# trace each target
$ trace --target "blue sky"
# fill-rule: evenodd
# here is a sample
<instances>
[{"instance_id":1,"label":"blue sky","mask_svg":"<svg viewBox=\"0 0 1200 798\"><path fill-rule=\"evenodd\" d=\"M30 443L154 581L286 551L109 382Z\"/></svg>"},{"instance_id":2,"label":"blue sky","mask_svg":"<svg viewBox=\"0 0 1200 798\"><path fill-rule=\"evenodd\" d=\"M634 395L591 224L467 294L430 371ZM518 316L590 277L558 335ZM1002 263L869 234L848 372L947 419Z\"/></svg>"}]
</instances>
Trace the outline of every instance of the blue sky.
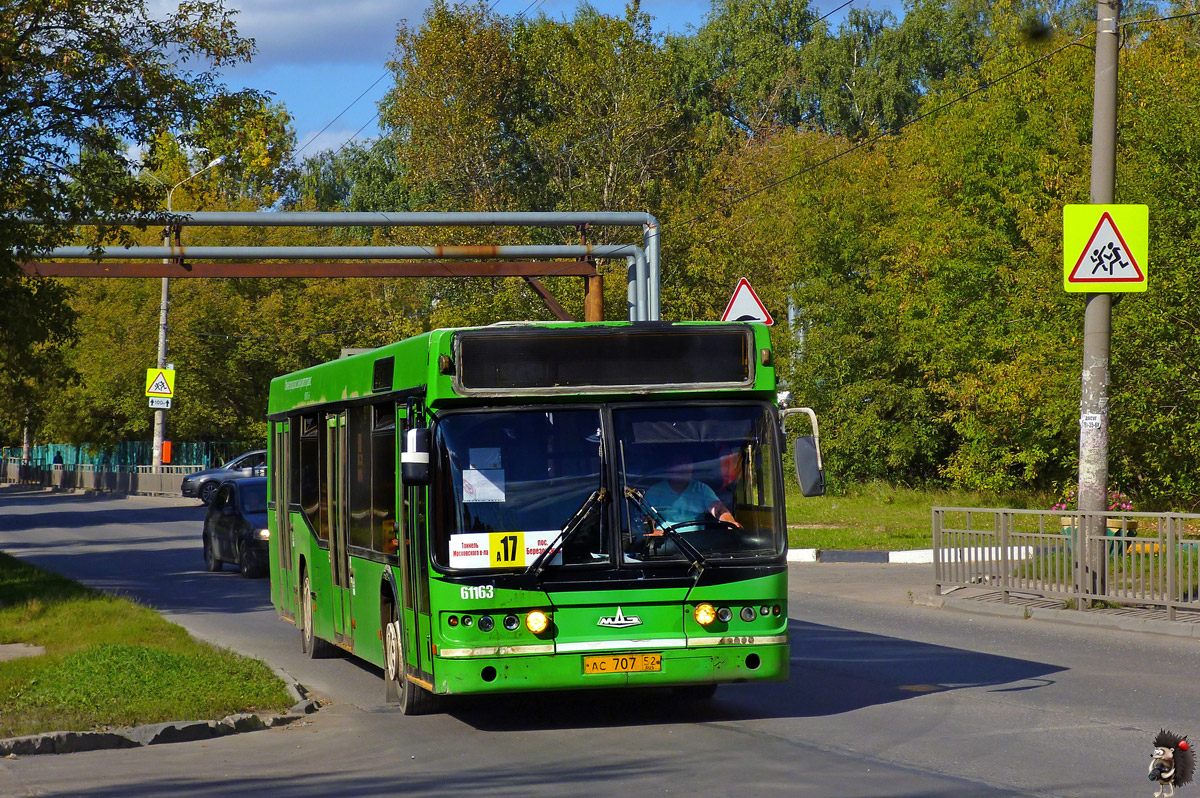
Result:
<instances>
[{"instance_id":1,"label":"blue sky","mask_svg":"<svg viewBox=\"0 0 1200 798\"><path fill-rule=\"evenodd\" d=\"M292 113L301 157L337 148L353 138L370 139L380 132L374 118L378 102L391 84L386 64L393 51L397 25L404 17L417 26L428 0L341 0L337 2L305 0L226 0L226 7L238 10L237 25L241 34L256 39L258 53L253 62L225 73L225 80L232 88L245 86L271 92ZM654 17L656 30L682 33L701 24L710 7L708 0L643 0L642 9ZM557 18L572 16L576 7L576 0L496 0L495 11L509 15L544 13ZM901 0L856 0L853 6L900 11ZM595 0L592 4L604 13L623 15L626 0ZM841 5L842 0L814 0L814 5L823 11ZM171 0L152 0L151 6L166 7ZM843 10L829 20L835 24L845 14Z\"/></svg>"}]
</instances>

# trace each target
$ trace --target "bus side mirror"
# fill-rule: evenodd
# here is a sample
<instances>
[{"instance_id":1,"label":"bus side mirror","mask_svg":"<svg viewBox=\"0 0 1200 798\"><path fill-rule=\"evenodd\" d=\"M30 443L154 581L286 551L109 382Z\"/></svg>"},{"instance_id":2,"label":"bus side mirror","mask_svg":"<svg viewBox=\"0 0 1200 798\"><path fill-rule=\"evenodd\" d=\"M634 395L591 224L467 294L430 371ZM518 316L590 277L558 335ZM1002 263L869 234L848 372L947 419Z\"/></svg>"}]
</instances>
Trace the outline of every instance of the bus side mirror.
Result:
<instances>
[{"instance_id":1,"label":"bus side mirror","mask_svg":"<svg viewBox=\"0 0 1200 798\"><path fill-rule=\"evenodd\" d=\"M793 452L797 479L804 497L812 497L825 495L825 479L819 445L819 438L817 420L814 411L806 407L783 410L781 420L785 422L788 416L799 413L807 415L811 421L812 435L797 436L793 443Z\"/></svg>"},{"instance_id":2,"label":"bus side mirror","mask_svg":"<svg viewBox=\"0 0 1200 798\"><path fill-rule=\"evenodd\" d=\"M431 473L430 454L432 447L432 430L427 427L407 429L404 440L404 447L401 453L401 475L403 483L407 486L422 486L429 485L431 481Z\"/></svg>"},{"instance_id":3,"label":"bus side mirror","mask_svg":"<svg viewBox=\"0 0 1200 798\"><path fill-rule=\"evenodd\" d=\"M825 492L825 482L824 473L820 463L819 449L816 436L798 436L794 441L794 457L797 479L804 497L822 496Z\"/></svg>"}]
</instances>

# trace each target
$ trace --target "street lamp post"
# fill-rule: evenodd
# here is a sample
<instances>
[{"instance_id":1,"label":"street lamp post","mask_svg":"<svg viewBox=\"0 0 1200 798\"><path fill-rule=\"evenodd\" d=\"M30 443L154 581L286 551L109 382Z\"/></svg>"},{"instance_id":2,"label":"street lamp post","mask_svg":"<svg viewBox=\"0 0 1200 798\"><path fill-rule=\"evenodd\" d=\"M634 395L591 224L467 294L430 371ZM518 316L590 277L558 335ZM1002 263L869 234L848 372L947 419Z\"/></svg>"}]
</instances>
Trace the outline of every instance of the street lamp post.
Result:
<instances>
[{"instance_id":1,"label":"street lamp post","mask_svg":"<svg viewBox=\"0 0 1200 798\"><path fill-rule=\"evenodd\" d=\"M167 367L167 328L169 297L169 277L162 277L161 289L157 357L157 368L162 369ZM156 409L153 434L153 471L159 474L162 470L162 452L165 435L166 409ZM173 185L167 192L167 212L172 213L172 197L174 190L190 180L219 165L227 159L224 155L212 160L208 165ZM164 246L169 247L171 235L169 227L164 233ZM170 262L168 258L165 262Z\"/></svg>"}]
</instances>

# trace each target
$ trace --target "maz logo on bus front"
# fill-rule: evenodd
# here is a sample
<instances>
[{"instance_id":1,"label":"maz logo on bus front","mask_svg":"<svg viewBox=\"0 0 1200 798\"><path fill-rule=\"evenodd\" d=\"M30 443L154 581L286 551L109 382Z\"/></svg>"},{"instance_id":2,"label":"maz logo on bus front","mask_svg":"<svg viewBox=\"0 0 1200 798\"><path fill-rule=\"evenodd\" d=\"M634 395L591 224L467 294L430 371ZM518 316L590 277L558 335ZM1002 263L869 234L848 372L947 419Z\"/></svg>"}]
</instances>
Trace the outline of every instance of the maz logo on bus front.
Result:
<instances>
[{"instance_id":1,"label":"maz logo on bus front","mask_svg":"<svg viewBox=\"0 0 1200 798\"><path fill-rule=\"evenodd\" d=\"M490 585L485 585L481 586L464 586L460 588L461 597L463 600L476 599L490 599L494 598L494 586Z\"/></svg>"},{"instance_id":2,"label":"maz logo on bus front","mask_svg":"<svg viewBox=\"0 0 1200 798\"><path fill-rule=\"evenodd\" d=\"M598 622L598 626L616 628L625 628L642 624L640 617L635 615L625 616L622 611L621 607L618 606L615 616L601 617Z\"/></svg>"}]
</instances>

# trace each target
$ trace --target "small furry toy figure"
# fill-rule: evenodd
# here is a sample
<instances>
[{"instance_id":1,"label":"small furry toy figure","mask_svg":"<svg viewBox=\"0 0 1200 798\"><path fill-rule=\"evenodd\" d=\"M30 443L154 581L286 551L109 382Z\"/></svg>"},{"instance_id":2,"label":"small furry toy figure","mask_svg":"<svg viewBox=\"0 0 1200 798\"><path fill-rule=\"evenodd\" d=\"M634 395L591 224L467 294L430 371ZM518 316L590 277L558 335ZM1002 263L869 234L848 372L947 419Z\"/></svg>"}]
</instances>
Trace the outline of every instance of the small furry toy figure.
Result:
<instances>
[{"instance_id":1,"label":"small furry toy figure","mask_svg":"<svg viewBox=\"0 0 1200 798\"><path fill-rule=\"evenodd\" d=\"M1149 772L1149 780L1158 782L1159 788L1154 798L1171 798L1174 794L1174 787L1186 785L1192 781L1195 768L1195 758L1187 738L1164 729L1156 736L1153 743L1154 747Z\"/></svg>"}]
</instances>

